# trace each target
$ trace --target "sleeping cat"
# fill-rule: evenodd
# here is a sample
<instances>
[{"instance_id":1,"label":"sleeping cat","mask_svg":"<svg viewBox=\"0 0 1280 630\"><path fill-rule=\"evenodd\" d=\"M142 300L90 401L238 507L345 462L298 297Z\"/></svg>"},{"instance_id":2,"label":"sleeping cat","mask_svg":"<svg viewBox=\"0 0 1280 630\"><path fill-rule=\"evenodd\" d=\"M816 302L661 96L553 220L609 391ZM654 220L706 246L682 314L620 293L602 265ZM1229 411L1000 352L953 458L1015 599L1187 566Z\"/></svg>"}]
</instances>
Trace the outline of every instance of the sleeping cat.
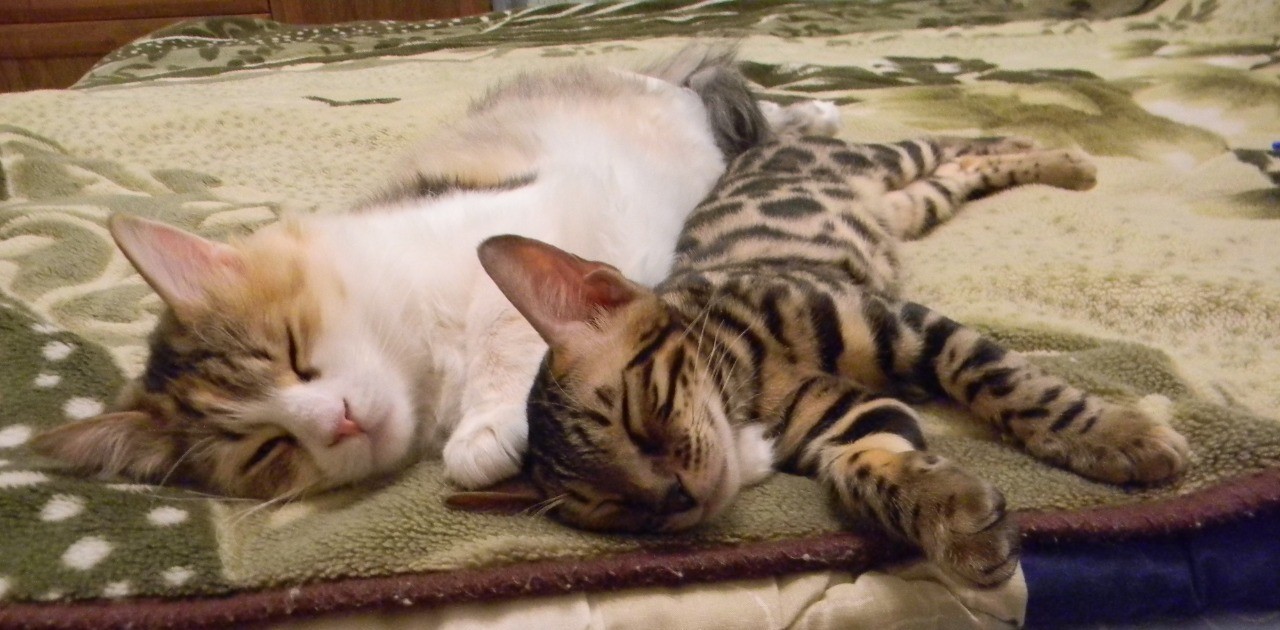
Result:
<instances>
[{"instance_id":1,"label":"sleeping cat","mask_svg":"<svg viewBox=\"0 0 1280 630\"><path fill-rule=\"evenodd\" d=\"M852 146L831 138L782 137L742 154L685 222L672 275L650 291L611 266L586 260L528 238L504 235L487 240L478 250L486 271L550 346L529 397L529 450L523 482L450 497L453 506L486 509L540 501L553 517L582 528L617 531L670 531L688 529L721 513L744 485L760 481L774 469L816 477L845 509L914 544L951 573L981 586L1001 583L1017 568L1017 532L997 488L927 450L916 414L903 400L950 399L993 424L1035 456L1088 477L1115 484L1164 482L1181 473L1187 454L1186 441L1167 425L1139 411L1082 392L961 324L897 296L896 241L917 238L951 217L966 198L1029 182L1082 190L1094 185L1094 168L1075 152L1038 150L1029 142L1010 139L946 139Z\"/></svg>"},{"instance_id":2,"label":"sleeping cat","mask_svg":"<svg viewBox=\"0 0 1280 630\"><path fill-rule=\"evenodd\" d=\"M765 137L768 124L725 50L689 49L644 74L585 68L518 77L476 103L465 119L426 142L387 191L348 214L289 218L230 244L212 242L156 222L128 216L114 216L109 224L116 243L167 306L152 336L144 374L124 389L111 412L47 432L34 441L36 449L92 473L121 474L147 482L176 481L224 495L272 498L331 488L395 470L425 454L442 454L449 478L466 488L486 485L516 472L525 446L525 397L546 346L483 275L473 251L485 236L510 232L533 236L608 260L644 283L665 277L681 221L721 175L728 159ZM834 108L808 103L769 113L782 126L832 128Z\"/></svg>"}]
</instances>

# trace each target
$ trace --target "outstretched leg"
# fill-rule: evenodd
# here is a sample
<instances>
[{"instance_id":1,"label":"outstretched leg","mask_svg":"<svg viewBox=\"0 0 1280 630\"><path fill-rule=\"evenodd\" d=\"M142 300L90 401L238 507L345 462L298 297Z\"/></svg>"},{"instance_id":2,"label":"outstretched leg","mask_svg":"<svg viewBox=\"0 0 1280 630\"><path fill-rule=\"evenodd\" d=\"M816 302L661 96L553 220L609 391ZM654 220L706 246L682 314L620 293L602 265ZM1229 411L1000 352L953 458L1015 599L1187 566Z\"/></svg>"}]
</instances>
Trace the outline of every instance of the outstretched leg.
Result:
<instances>
[{"instance_id":1,"label":"outstretched leg","mask_svg":"<svg viewBox=\"0 0 1280 630\"><path fill-rule=\"evenodd\" d=\"M885 226L899 239L918 238L953 217L965 200L1016 186L1037 183L1073 190L1087 190L1096 182L1096 170L1082 153L1068 150L1055 150L1000 154L981 154L969 152L940 165L928 176L908 183L899 189L886 194L882 212Z\"/></svg>"},{"instance_id":2,"label":"outstretched leg","mask_svg":"<svg viewBox=\"0 0 1280 630\"><path fill-rule=\"evenodd\" d=\"M782 469L816 476L848 512L873 519L891 533L915 544L944 569L968 581L988 587L1006 581L1017 568L1018 536L1014 522L1006 516L1004 498L996 488L941 457L926 453L916 413L898 400L876 397L850 381L825 374L817 374L801 381L784 406L773 432Z\"/></svg>"},{"instance_id":3,"label":"outstretched leg","mask_svg":"<svg viewBox=\"0 0 1280 630\"><path fill-rule=\"evenodd\" d=\"M929 395L952 399L1003 430L1037 457L1069 469L1088 478L1116 484L1156 484L1174 479L1185 469L1188 452L1186 440L1163 421L1135 407L1117 404L1079 390L1040 369L1020 354L1005 349L971 329L913 302L898 303L869 295L862 303L863 316L869 325L859 343L866 344L887 380L896 385L911 384Z\"/></svg>"}]
</instances>

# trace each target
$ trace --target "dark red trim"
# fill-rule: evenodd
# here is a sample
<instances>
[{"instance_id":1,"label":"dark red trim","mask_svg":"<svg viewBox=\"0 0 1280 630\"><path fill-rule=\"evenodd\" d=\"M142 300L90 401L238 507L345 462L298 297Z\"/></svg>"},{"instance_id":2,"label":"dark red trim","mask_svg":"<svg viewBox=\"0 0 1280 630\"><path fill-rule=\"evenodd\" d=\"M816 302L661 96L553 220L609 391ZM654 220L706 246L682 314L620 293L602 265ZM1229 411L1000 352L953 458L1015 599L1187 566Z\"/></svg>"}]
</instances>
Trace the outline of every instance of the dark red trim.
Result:
<instances>
[{"instance_id":1,"label":"dark red trim","mask_svg":"<svg viewBox=\"0 0 1280 630\"><path fill-rule=\"evenodd\" d=\"M482 569L344 580L249 592L221 598L199 598L182 600L146 599L39 604L25 603L0 606L0 628L66 629L226 627L335 613L350 613L386 608L431 607L445 604L651 586L673 586L692 583L756 578L836 567L858 573L875 564L908 553L902 548L877 537L844 532L805 539L758 543L710 549L632 552L582 561L551 561Z\"/></svg>"},{"instance_id":2,"label":"dark red trim","mask_svg":"<svg viewBox=\"0 0 1280 630\"><path fill-rule=\"evenodd\" d=\"M1017 515L1025 540L1043 542L1097 539L1119 540L1129 538L1198 530L1205 526L1248 517L1261 510L1280 506L1280 468L1241 476L1223 483L1175 497L1128 504L1067 511L1025 511Z\"/></svg>"},{"instance_id":3,"label":"dark red trim","mask_svg":"<svg viewBox=\"0 0 1280 630\"><path fill-rule=\"evenodd\" d=\"M100 600L65 603L13 603L0 605L0 628L66 629L222 627L381 609L428 608L446 604L652 586L673 586L703 582L747 579L826 569L859 572L884 561L906 556L908 551L875 535L835 533L802 539L753 543L708 549L647 550L585 560L548 561L489 568L323 582L249 592L219 598ZM1196 530L1208 525L1244 518L1264 509L1280 507L1280 468L1245 476L1175 498L1083 510L1020 512L1016 516L1030 545L1064 540L1133 538Z\"/></svg>"}]
</instances>

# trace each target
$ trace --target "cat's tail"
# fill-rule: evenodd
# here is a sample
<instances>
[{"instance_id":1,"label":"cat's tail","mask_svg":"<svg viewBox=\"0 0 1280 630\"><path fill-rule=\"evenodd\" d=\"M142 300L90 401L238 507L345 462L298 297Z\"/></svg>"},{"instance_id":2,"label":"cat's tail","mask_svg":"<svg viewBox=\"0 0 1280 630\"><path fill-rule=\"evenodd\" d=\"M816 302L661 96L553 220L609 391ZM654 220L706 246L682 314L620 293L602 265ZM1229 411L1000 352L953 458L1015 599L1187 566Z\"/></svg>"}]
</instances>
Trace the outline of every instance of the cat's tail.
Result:
<instances>
[{"instance_id":1,"label":"cat's tail","mask_svg":"<svg viewBox=\"0 0 1280 630\"><path fill-rule=\"evenodd\" d=\"M694 44L686 47L672 56L640 71L647 75L693 90L702 100L717 144L728 160L770 138L770 127L765 115L736 64L737 46L725 44Z\"/></svg>"}]
</instances>

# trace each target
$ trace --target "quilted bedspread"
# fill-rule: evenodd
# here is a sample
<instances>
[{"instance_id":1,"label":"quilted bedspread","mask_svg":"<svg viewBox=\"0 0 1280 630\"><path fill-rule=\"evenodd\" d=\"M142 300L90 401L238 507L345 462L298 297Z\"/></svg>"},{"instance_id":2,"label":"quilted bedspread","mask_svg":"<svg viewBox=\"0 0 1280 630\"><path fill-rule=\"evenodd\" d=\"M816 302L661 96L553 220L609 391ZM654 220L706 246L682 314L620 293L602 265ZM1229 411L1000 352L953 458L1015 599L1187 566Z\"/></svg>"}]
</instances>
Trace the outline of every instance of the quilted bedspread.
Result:
<instances>
[{"instance_id":1,"label":"quilted bedspread","mask_svg":"<svg viewBox=\"0 0 1280 630\"><path fill-rule=\"evenodd\" d=\"M438 462L425 461L385 484L282 505L218 499L175 488L71 477L24 448L34 431L102 411L127 377L139 373L160 302L112 244L104 223L116 211L156 218L214 238L245 232L288 213L336 212L373 189L411 141L462 113L468 100L505 75L581 62L637 67L698 38L739 39L746 73L766 100L829 99L840 105L846 140L883 141L927 134L1017 134L1090 152L1099 167L1099 186L1083 194L1031 186L972 203L952 222L905 249L906 295L981 329L1080 386L1166 414L1190 441L1196 457L1185 480L1168 487L1140 491L1095 484L1031 460L953 408L928 408L930 445L998 483L1031 539L1129 536L1192 529L1280 503L1280 159L1280 3L1264 0L912 0L820 4L708 1L563 5L449 21L301 27L244 19L208 19L167 28L108 56L72 90L0 95L0 603L0 625L261 621L299 614L745 577L821 568L858 571L904 553L872 535L846 533L814 482L784 475L750 491L719 521L681 536L606 536L573 531L542 518L455 513L440 504L447 490Z\"/></svg>"}]
</instances>

